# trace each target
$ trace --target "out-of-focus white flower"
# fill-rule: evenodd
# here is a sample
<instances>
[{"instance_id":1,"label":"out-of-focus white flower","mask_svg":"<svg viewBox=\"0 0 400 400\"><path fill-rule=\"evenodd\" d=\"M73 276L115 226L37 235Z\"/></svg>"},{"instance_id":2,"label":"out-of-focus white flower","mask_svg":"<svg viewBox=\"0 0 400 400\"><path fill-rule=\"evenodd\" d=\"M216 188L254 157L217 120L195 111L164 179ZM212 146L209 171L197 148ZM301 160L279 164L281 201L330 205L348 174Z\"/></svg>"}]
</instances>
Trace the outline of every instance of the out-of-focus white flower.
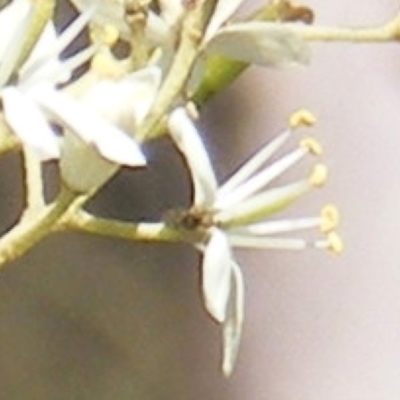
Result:
<instances>
[{"instance_id":1,"label":"out-of-focus white flower","mask_svg":"<svg viewBox=\"0 0 400 400\"><path fill-rule=\"evenodd\" d=\"M2 100L4 116L6 121L23 143L33 148L42 160L58 158L60 153L57 138L42 112L39 103L33 100L29 95L33 90L37 92L42 88L53 88L69 79L73 70L87 60L93 54L93 49L87 49L65 61L60 61L59 56L62 51L82 30L90 16L90 11L79 18L65 30L61 36L57 38L53 24L49 22L45 28L27 60L19 69L15 72L16 63L25 40L24 33L32 15L32 2L28 0L16 0L0 12L0 96Z\"/></svg>"},{"instance_id":2,"label":"out-of-focus white flower","mask_svg":"<svg viewBox=\"0 0 400 400\"><path fill-rule=\"evenodd\" d=\"M105 182L117 171L120 165L135 167L144 165L146 161L138 145L133 137L133 131L142 121L150 108L158 88L161 77L161 73L157 67L151 67L126 76L120 79L109 79L98 74L78 101L55 87L69 79L72 71L93 55L93 49L89 48L64 61L59 61L59 54L76 36L86 24L93 12L93 8L85 12L66 29L59 37L56 36L53 25L49 23L28 60L18 72L16 82L7 83L0 91L6 121L23 143L33 148L42 160L61 158L61 172L63 180L70 188L79 192L86 192L96 188ZM55 133L49 121L59 125L63 132L62 141Z\"/></svg>"},{"instance_id":3,"label":"out-of-focus white flower","mask_svg":"<svg viewBox=\"0 0 400 400\"><path fill-rule=\"evenodd\" d=\"M187 113L182 107L172 113L169 122L170 134L185 159L190 171L194 188L192 208L183 216L180 222L182 226L188 229L196 228L205 232L208 239L197 246L203 251L202 272L202 285L206 308L217 321L223 324L223 371L227 376L232 372L240 340L243 317L243 285L242 276L232 254L232 247L299 250L309 247L328 248L337 252L341 251L342 244L334 229L338 221L338 214L334 206L326 206L319 217L282 220L269 220L273 215L287 207L313 188L322 185L326 179L326 167L321 164L316 164L311 175L307 178L284 186L267 187L281 174L309 154L320 154L321 150L320 145L314 139L308 138L302 140L298 148L265 167L266 162L278 151L291 136L293 129L288 129L266 145L248 161L224 184L218 186L209 158L198 133ZM311 228L319 228L326 236L311 242L302 238L278 237L277 234L294 232ZM303 113L293 116L293 127L305 122L311 123L311 115Z\"/></svg>"}]
</instances>

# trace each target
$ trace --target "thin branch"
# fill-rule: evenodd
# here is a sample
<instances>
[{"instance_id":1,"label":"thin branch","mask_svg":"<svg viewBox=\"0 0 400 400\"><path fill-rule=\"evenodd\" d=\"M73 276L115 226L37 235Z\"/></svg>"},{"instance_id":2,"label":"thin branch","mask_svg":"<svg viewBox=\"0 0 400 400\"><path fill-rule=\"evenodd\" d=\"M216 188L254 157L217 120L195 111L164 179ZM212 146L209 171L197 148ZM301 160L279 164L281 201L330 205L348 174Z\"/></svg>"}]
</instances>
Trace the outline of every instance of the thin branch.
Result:
<instances>
[{"instance_id":1,"label":"thin branch","mask_svg":"<svg viewBox=\"0 0 400 400\"><path fill-rule=\"evenodd\" d=\"M72 230L80 231L105 236L113 237L132 241L159 242L179 242L196 243L204 239L204 235L199 232L177 229L167 226L164 222L144 223L139 223L123 222L115 220L96 217L84 211L67 213L64 217L53 229L57 231Z\"/></svg>"}]
</instances>

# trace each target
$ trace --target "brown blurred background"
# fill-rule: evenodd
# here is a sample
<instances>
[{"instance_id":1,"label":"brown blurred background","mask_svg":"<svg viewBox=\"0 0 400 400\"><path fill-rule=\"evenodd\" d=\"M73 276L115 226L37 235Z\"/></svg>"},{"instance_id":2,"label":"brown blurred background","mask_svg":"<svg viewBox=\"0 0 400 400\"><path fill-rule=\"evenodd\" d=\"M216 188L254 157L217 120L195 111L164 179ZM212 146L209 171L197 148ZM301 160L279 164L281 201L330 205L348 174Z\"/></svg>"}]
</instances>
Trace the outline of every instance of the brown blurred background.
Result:
<instances>
[{"instance_id":1,"label":"brown blurred background","mask_svg":"<svg viewBox=\"0 0 400 400\"><path fill-rule=\"evenodd\" d=\"M246 280L246 316L244 336L236 370L231 380L225 380L218 370L220 338L219 328L204 314L198 288L198 256L190 247L175 245L142 245L83 235L70 234L51 237L19 261L2 271L0 278L0 397L5 399L132 400L234 400L396 400L400 398L400 81L400 48L398 44L366 45L327 44L313 46L313 59L310 67L286 70L251 69L232 87L209 104L202 123L204 134L219 176L223 179L246 156L283 128L290 112L305 105L319 116L319 125L312 131L323 144L331 179L324 190L302 201L293 214L312 215L327 201L335 201L344 215L341 231L346 241L346 253L338 258L316 251L296 253L272 252L237 252ZM124 171L90 206L99 214L131 220L159 218L163 210L189 202L189 184L187 175L180 159L166 140L146 147L150 168L142 172ZM306 3L314 9L319 24L356 26L383 22L400 9L398 0L310 1ZM9 155L0 160L1 227L4 232L20 213L22 192L18 157ZM58 14L65 17L68 9L63 7Z\"/></svg>"}]
</instances>

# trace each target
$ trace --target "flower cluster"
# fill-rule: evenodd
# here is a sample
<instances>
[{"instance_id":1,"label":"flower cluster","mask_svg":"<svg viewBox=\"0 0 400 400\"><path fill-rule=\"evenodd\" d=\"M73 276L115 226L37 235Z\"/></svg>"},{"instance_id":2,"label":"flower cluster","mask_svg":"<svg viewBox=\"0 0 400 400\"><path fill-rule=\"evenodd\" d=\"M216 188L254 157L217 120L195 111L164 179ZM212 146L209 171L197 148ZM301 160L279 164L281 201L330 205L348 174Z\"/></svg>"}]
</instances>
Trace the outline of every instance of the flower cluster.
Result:
<instances>
[{"instance_id":1,"label":"flower cluster","mask_svg":"<svg viewBox=\"0 0 400 400\"><path fill-rule=\"evenodd\" d=\"M243 22L230 22L242 0L199 0L193 1L171 0L148 1L144 0L72 0L80 14L61 34L57 33L50 15L46 17L42 11L55 4L55 0L15 0L0 11L0 85L1 111L7 128L18 140L23 151L34 154L38 163L54 159L59 165L63 191L69 194L42 208L38 214L32 213L28 222L24 219L0 241L0 265L20 255L46 234L69 225L85 229L82 218L84 202L102 188L122 166L145 167L147 162L139 143L169 132L170 137L187 162L193 186L193 203L174 224L165 223L164 228L174 230L174 240L180 240L189 231L196 234L192 243L202 254L202 287L206 308L212 317L223 326L223 371L227 376L233 371L242 331L244 294L242 273L233 255L233 247L270 248L297 250L309 247L330 249L339 253L342 245L339 237L334 231L338 221L338 213L332 205L324 207L320 216L278 221L272 217L326 180L326 166L317 163L309 177L284 186L270 187L274 180L305 157L321 155L321 146L312 138L301 139L299 147L275 161L269 163L300 125L312 125L313 116L304 111L294 115L289 129L265 146L223 184L219 186L207 152L188 112L190 101L208 73L209 60L216 56L249 64L278 67L308 63L309 48L292 23L268 22L250 19ZM87 47L66 59L60 55L85 29L90 31L91 41ZM298 237L278 236L313 228L319 229L323 236L311 241ZM128 54L118 58L116 49L122 41L129 46ZM86 71L76 79L74 73L78 66ZM27 192L36 194L37 190L27 181ZM32 175L32 166L27 162L25 167Z\"/></svg>"}]
</instances>

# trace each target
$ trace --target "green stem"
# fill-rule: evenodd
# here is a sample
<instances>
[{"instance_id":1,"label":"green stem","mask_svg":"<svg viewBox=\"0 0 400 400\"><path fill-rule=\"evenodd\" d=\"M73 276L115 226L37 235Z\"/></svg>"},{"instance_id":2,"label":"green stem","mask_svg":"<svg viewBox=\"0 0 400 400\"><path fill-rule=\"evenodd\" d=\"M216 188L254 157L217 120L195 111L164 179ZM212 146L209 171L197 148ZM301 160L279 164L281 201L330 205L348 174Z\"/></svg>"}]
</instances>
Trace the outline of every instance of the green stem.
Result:
<instances>
[{"instance_id":1,"label":"green stem","mask_svg":"<svg viewBox=\"0 0 400 400\"><path fill-rule=\"evenodd\" d=\"M0 267L16 259L21 256L50 233L52 228L68 209L77 197L77 195L65 188L63 188L54 203L48 207L38 216L22 219L17 225L1 238L0 243Z\"/></svg>"},{"instance_id":2,"label":"green stem","mask_svg":"<svg viewBox=\"0 0 400 400\"><path fill-rule=\"evenodd\" d=\"M198 232L175 229L161 222L155 223L133 223L101 218L92 215L83 211L75 213L67 214L65 216L55 228L57 231L70 229L84 232L123 239L133 241L139 241L152 242L156 241L163 242L178 242L197 243L204 239L204 235Z\"/></svg>"}]
</instances>

